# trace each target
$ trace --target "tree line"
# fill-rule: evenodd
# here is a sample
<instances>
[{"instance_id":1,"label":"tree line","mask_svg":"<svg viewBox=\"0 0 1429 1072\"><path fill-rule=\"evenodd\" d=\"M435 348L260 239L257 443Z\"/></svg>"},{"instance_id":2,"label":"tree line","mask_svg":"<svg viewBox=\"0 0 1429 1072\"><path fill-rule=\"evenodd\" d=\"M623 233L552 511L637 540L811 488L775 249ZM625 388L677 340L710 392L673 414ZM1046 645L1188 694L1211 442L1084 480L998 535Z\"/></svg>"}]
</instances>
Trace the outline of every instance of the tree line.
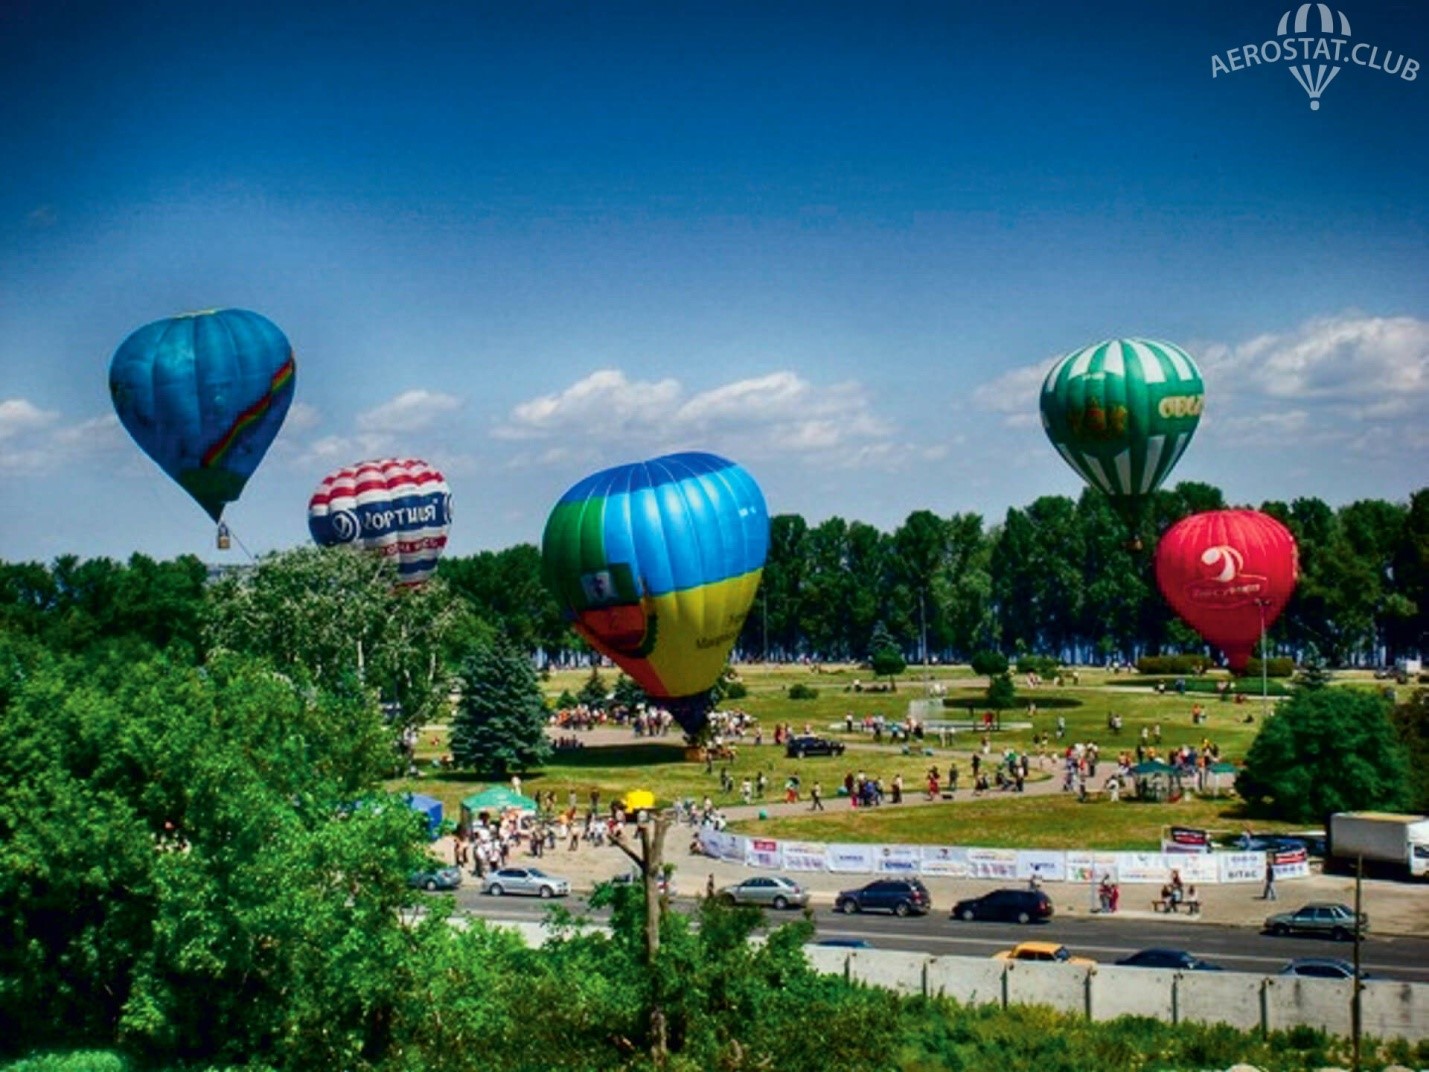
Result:
<instances>
[{"instance_id":1,"label":"tree line","mask_svg":"<svg viewBox=\"0 0 1429 1072\"><path fill-rule=\"evenodd\" d=\"M736 646L738 659L866 660L879 624L910 663L964 661L980 650L1038 653L1086 663L1206 649L1196 634L1177 619L1156 590L1152 563L1157 536L1186 515L1227 506L1219 488L1185 481L1153 497L1145 548L1130 550L1124 528L1100 493L1042 497L990 525L979 515L914 511L892 533L836 516L812 525L797 513L774 516L763 582ZM1332 665L1375 665L1429 649L1429 489L1420 489L1405 503L1365 499L1334 509L1316 497L1264 503L1258 507L1289 527L1299 546L1301 575L1296 594L1268 634L1272 651L1299 657L1312 650ZM138 637L160 648L177 641L198 649L202 599L210 573L198 559L187 556L165 564L137 554L126 563L62 556L50 564L0 563L0 624L63 650L77 650L106 637ZM558 664L582 660L589 652L571 631L543 581L539 548L524 545L443 559L439 573L464 636L498 631L517 647Z\"/></svg>"}]
</instances>

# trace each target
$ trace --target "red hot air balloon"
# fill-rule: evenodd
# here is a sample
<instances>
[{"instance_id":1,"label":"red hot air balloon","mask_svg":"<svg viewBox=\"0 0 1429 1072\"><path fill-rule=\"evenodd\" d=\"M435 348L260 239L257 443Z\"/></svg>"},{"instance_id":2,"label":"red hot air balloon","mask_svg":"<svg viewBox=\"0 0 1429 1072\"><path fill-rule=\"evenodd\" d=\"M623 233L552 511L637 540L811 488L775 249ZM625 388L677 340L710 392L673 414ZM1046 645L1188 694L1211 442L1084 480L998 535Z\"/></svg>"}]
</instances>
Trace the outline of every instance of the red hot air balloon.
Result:
<instances>
[{"instance_id":1,"label":"red hot air balloon","mask_svg":"<svg viewBox=\"0 0 1429 1072\"><path fill-rule=\"evenodd\" d=\"M1197 630L1205 640L1225 651L1232 672L1242 673L1263 631L1277 618L1292 595L1298 575L1298 552L1293 536L1285 526L1268 515L1254 510L1236 509L1194 514L1173 525L1161 539L1156 554L1156 576L1162 593L1181 618Z\"/></svg>"}]
</instances>

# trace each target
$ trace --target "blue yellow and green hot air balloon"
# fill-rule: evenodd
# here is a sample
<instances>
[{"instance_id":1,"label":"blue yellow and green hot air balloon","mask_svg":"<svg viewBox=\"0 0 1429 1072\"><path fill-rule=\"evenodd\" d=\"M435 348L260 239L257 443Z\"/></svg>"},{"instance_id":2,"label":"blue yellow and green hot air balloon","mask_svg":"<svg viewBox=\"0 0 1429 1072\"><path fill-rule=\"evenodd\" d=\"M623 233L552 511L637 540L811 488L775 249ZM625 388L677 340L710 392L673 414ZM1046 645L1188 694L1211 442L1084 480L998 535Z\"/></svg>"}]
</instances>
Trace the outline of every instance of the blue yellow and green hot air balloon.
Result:
<instances>
[{"instance_id":1,"label":"blue yellow and green hot air balloon","mask_svg":"<svg viewBox=\"0 0 1429 1072\"><path fill-rule=\"evenodd\" d=\"M119 419L137 444L217 522L227 504L237 499L282 425L294 393L295 363L291 344L275 324L257 313L238 309L221 309L182 315L150 323L129 334L113 356L109 372L110 393Z\"/></svg>"},{"instance_id":2,"label":"blue yellow and green hot air balloon","mask_svg":"<svg viewBox=\"0 0 1429 1072\"><path fill-rule=\"evenodd\" d=\"M716 684L757 592L769 544L769 519L763 495L751 475L739 465L713 454L688 452L602 470L578 482L558 501L545 526L542 550L545 577L576 632L630 675L653 699L669 709L688 733L697 734L707 719L709 690Z\"/></svg>"},{"instance_id":3,"label":"blue yellow and green hot air balloon","mask_svg":"<svg viewBox=\"0 0 1429 1072\"><path fill-rule=\"evenodd\" d=\"M1191 441L1203 409L1204 387L1199 369L1189 354L1173 344L1147 339L1129 338L1108 340L1080 348L1060 359L1045 378L1041 393L1041 417L1046 434L1068 464L1090 485L1101 490L1131 531L1134 543L1149 499L1161 485Z\"/></svg>"}]
</instances>

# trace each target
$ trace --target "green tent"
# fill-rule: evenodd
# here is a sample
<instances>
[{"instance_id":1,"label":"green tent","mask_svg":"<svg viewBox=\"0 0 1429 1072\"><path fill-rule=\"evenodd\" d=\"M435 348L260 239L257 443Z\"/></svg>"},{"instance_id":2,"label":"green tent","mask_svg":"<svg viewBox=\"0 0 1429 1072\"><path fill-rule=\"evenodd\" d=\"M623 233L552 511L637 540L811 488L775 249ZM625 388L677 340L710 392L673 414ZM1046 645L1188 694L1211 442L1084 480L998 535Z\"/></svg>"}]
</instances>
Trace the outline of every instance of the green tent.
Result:
<instances>
[{"instance_id":1,"label":"green tent","mask_svg":"<svg viewBox=\"0 0 1429 1072\"><path fill-rule=\"evenodd\" d=\"M462 800L461 807L474 815L484 811L497 812L512 808L527 812L534 812L538 810L537 802L504 786L496 786L485 789Z\"/></svg>"}]
</instances>

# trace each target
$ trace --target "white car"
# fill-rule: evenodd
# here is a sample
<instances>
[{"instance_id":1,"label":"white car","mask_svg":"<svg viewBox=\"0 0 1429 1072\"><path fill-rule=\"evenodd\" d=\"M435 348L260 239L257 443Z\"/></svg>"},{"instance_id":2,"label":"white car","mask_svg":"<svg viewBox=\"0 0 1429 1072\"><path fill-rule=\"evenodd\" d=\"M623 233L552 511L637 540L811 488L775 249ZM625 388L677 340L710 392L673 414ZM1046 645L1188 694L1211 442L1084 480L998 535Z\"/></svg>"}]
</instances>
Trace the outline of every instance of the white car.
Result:
<instances>
[{"instance_id":1,"label":"white car","mask_svg":"<svg viewBox=\"0 0 1429 1072\"><path fill-rule=\"evenodd\" d=\"M537 896L543 899L568 896L571 889L569 881L546 873L536 868L507 867L492 872L485 877L483 884L483 892L493 896L499 896L507 894Z\"/></svg>"}]
</instances>

